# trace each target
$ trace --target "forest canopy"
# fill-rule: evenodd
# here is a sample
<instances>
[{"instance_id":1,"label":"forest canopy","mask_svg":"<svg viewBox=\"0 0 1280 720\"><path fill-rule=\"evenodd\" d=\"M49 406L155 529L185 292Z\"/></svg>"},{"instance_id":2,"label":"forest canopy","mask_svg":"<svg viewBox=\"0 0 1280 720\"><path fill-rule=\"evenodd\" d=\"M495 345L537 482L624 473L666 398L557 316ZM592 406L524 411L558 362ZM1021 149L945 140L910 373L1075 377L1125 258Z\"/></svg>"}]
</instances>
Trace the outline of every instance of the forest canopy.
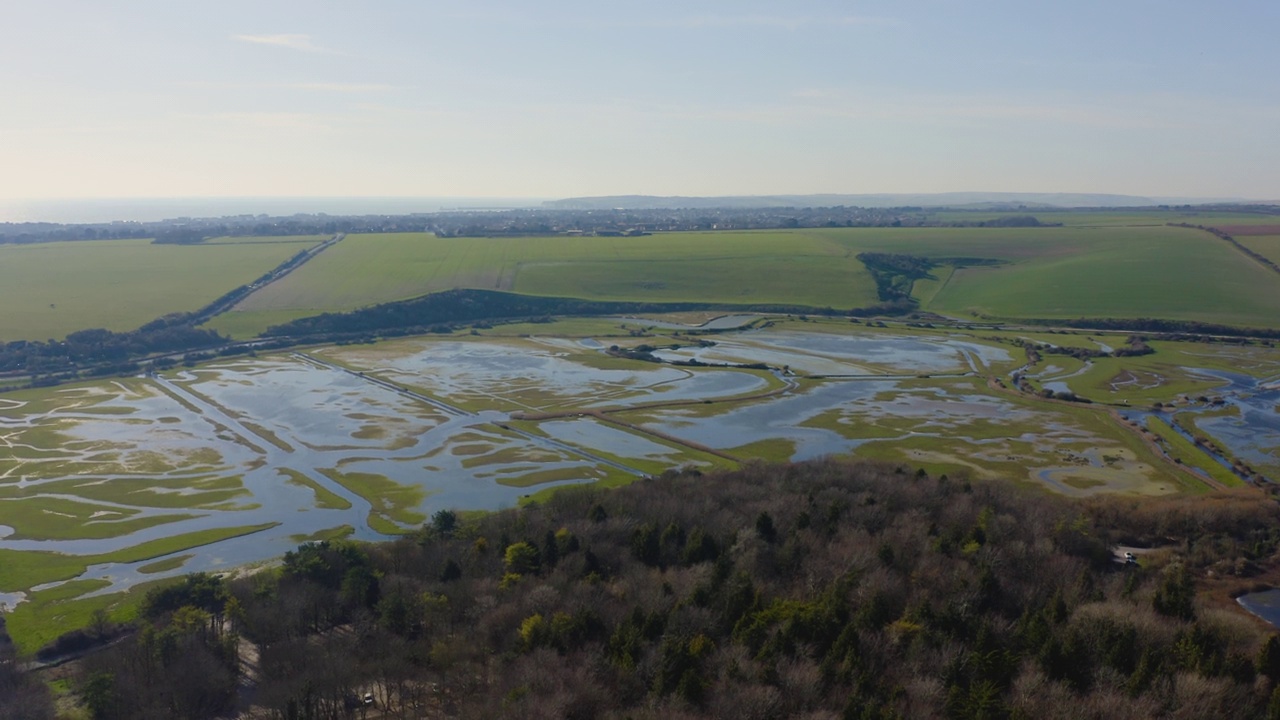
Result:
<instances>
[{"instance_id":1,"label":"forest canopy","mask_svg":"<svg viewBox=\"0 0 1280 720\"><path fill-rule=\"evenodd\" d=\"M235 708L246 647L256 654L254 703L271 717L341 717L361 705L367 692L379 707L409 716L443 712L462 717L641 718L713 716L738 718L1263 717L1279 709L1280 643L1255 620L1196 593L1210 575L1248 580L1271 566L1280 536L1280 510L1252 494L1161 500L1106 498L1082 504L1002 483L970 482L889 465L828 460L786 465L756 464L711 476L685 469L615 490L565 489L542 504L479 516L440 511L416 535L383 545L333 541L303 544L277 569L231 580L200 574L148 597L141 631L84 662L80 689L96 717L206 717ZM1152 548L1136 565L1117 561L1112 547L1121 542Z\"/></svg>"}]
</instances>

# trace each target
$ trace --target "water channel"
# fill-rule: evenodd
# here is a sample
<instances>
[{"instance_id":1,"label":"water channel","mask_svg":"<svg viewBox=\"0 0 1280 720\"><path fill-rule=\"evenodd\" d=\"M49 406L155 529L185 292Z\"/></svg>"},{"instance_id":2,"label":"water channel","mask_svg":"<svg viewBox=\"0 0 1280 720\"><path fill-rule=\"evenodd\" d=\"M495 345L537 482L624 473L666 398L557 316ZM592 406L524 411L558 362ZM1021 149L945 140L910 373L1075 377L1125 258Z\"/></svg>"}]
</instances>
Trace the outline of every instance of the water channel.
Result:
<instances>
[{"instance_id":1,"label":"water channel","mask_svg":"<svg viewBox=\"0 0 1280 720\"><path fill-rule=\"evenodd\" d=\"M162 559L92 565L81 579L106 579L108 593L181 572L224 569L279 557L304 537L346 525L359 540L387 538L370 526L371 502L334 479L335 474L376 476L421 491L421 500L410 509L423 518L442 508L493 509L512 506L526 493L557 485L594 482L612 473L643 474L626 459L677 465L689 459L668 441L572 414L538 423L537 432L511 425L511 413L524 410L621 408L666 403L643 411L637 426L719 450L779 438L793 443L793 461L852 451L869 441L894 437L858 435L859 424L887 417L919 424L900 437L944 436L978 449L998 446L1006 440L966 436L968 423L1038 423L1036 436L1011 438L1054 456L1059 445L1094 441L1051 415L1038 415L1000 397L977 391L971 375L981 364L1013 362L1006 349L958 338L770 330L750 330L713 337L714 345L659 351L661 358L766 364L831 378L797 385L750 403L728 403L704 413L680 402L723 402L770 388L766 375L743 370L634 363L633 367L601 366L575 358L574 353L603 354L606 342L583 340L405 340L391 346L329 348L309 353L220 362L142 381L142 392L111 384L51 391L57 408L31 413L9 398L0 403L0 437L21 460L0 473L0 489L21 489L22 498L58 498L171 521L105 540L18 538L11 528L0 526L0 548L95 555L198 530L278 523L274 528L170 555L192 555L180 568L148 574L140 570ZM1219 372L1239 416L1202 417L1199 423L1239 456L1263 458L1280 443L1276 385ZM173 509L140 491L106 499L76 495L76 487L153 481L152 493L185 493L208 477L237 477L244 491L232 501ZM45 437L54 429L63 439L57 448L23 446L23 437ZM526 488L521 477L554 470L557 480ZM325 506L309 484L327 491L350 507ZM150 475L135 468L158 457L168 470ZM843 414L838 427L814 422L832 411ZM0 593L0 605L23 601L23 592ZM1103 466L1104 459L1081 454L1082 462ZM743 325L755 316L719 319ZM307 482L292 482L282 470L291 470ZM1041 473L1051 487L1059 476ZM920 386L922 375L939 384Z\"/></svg>"}]
</instances>

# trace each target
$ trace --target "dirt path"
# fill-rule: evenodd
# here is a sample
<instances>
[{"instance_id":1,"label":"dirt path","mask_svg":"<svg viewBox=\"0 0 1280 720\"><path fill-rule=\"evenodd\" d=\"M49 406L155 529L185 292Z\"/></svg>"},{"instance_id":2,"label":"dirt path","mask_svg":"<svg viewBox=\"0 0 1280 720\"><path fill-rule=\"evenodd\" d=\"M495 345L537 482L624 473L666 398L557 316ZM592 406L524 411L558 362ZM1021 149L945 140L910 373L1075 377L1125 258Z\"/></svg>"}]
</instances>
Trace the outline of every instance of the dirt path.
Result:
<instances>
[{"instance_id":1,"label":"dirt path","mask_svg":"<svg viewBox=\"0 0 1280 720\"><path fill-rule=\"evenodd\" d=\"M236 689L237 695L236 709L237 717L254 717L252 710L260 677L260 657L257 645L240 636L238 640L237 651L239 656L240 674Z\"/></svg>"}]
</instances>

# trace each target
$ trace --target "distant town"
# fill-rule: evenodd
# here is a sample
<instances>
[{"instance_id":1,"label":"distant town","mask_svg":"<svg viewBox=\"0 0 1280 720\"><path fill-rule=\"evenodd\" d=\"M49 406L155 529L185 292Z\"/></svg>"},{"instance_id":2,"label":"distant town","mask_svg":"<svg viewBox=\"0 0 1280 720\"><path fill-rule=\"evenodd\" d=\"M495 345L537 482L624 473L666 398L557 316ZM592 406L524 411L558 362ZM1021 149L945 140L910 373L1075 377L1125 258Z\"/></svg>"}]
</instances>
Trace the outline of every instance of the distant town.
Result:
<instances>
[{"instance_id":1,"label":"distant town","mask_svg":"<svg viewBox=\"0 0 1280 720\"><path fill-rule=\"evenodd\" d=\"M1038 217L1042 213L1123 212L1133 207L1064 207L1035 203L984 203L954 208L913 205L894 207L827 206L627 208L562 207L559 201L538 207L494 210L459 209L425 213L348 215L311 213L282 216L244 214L207 218L179 217L152 222L60 223L30 222L0 224L0 244L152 237L159 243L197 243L207 238L233 236L277 236L350 233L429 232L441 237L476 237L560 235L633 236L656 232L855 227L1028 227L1057 224ZM1201 212L1238 212L1265 215L1280 215L1280 204L1224 204L1144 206L1145 211L1167 210L1171 221L1182 221Z\"/></svg>"}]
</instances>

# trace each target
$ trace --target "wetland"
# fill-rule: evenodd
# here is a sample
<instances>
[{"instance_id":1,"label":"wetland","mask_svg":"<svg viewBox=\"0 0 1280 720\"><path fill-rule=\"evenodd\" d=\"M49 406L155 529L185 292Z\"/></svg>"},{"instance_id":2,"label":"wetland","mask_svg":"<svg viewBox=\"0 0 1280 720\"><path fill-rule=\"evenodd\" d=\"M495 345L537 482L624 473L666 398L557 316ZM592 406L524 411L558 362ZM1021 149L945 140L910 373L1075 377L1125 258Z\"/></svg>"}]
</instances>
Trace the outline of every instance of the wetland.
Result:
<instances>
[{"instance_id":1,"label":"wetland","mask_svg":"<svg viewBox=\"0 0 1280 720\"><path fill-rule=\"evenodd\" d=\"M675 467L734 467L757 460L794 461L849 454L960 477L1002 477L1072 497L1107 492L1154 495L1204 491L1207 482L1144 433L1136 402L1154 391L1112 382L1124 373L1146 372L1145 357L1099 381L1096 364L1051 355L1032 368L1016 343L977 331L866 326L845 321L743 316L697 328L661 318L562 323L349 345L213 362L139 377L4 394L0 404L0 603L14 608L42 595L86 602L187 572L224 570L271 561L307 539L346 536L372 541L391 538L422 525L439 509L490 510L538 500L556 488L577 484L619 485ZM1241 366L1237 348L1195 347L1197 365L1161 367L1173 419L1216 441L1224 453L1270 473L1280 452L1280 429L1275 412L1280 361L1270 349L1250 349L1252 364ZM1096 402L1066 403L1015 391L1006 381L1017 370L1051 390L1066 388ZM1210 387L1221 402L1182 397L1177 390ZM651 346L654 362L622 357L616 350ZM1121 347L1124 339L1099 335L1094 344ZM21 640L22 618L16 614L10 624Z\"/></svg>"}]
</instances>

